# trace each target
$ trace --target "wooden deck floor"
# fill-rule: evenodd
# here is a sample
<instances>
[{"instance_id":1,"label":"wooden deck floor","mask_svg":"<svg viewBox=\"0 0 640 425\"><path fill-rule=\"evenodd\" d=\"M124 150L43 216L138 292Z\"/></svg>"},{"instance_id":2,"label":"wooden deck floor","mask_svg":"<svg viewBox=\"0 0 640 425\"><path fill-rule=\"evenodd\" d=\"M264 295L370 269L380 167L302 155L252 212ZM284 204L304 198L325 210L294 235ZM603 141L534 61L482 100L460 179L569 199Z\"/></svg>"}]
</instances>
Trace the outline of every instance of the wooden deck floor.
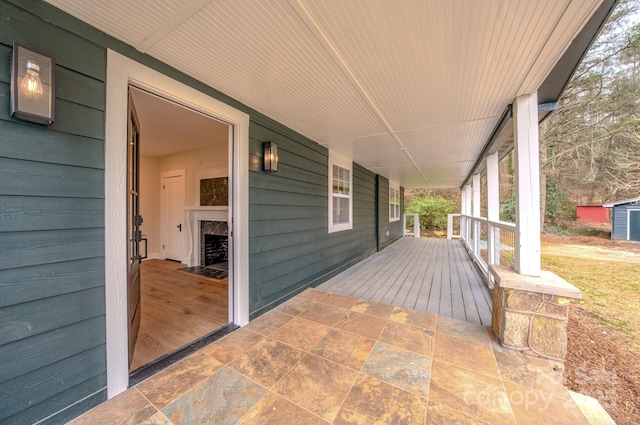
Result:
<instances>
[{"instance_id":1,"label":"wooden deck floor","mask_svg":"<svg viewBox=\"0 0 640 425\"><path fill-rule=\"evenodd\" d=\"M491 326L491 294L463 246L461 241L429 238L415 238L405 237L317 287L323 290L413 309L456 319Z\"/></svg>"}]
</instances>

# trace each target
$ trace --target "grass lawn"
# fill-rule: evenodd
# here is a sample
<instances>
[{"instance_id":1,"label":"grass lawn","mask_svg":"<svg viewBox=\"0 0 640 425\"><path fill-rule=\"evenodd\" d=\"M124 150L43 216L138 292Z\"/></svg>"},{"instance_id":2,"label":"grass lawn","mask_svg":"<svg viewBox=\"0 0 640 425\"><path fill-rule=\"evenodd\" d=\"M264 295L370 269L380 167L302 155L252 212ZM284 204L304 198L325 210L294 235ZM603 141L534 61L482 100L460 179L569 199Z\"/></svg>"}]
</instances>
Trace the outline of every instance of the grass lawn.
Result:
<instances>
[{"instance_id":1,"label":"grass lawn","mask_svg":"<svg viewBox=\"0 0 640 425\"><path fill-rule=\"evenodd\" d=\"M553 272L579 288L583 293L583 299L577 303L591 314L597 317L607 326L627 338L633 351L640 354L640 265L622 262L557 256L542 254L542 268Z\"/></svg>"}]
</instances>

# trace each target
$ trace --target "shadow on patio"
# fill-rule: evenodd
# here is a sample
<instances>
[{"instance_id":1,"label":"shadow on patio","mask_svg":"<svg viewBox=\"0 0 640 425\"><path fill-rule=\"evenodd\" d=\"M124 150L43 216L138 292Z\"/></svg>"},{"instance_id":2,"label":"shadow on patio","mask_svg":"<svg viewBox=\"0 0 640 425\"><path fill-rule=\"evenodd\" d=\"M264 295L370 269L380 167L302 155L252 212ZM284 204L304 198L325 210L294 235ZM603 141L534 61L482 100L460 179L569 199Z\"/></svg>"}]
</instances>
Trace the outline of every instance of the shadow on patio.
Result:
<instances>
[{"instance_id":1,"label":"shadow on patio","mask_svg":"<svg viewBox=\"0 0 640 425\"><path fill-rule=\"evenodd\" d=\"M569 392L562 385L562 376L547 361L527 357L500 347L489 327L315 289L308 290L222 339L217 341L78 418L73 424L261 424L265 425L318 424L546 424L563 423L575 425L588 423Z\"/></svg>"}]
</instances>

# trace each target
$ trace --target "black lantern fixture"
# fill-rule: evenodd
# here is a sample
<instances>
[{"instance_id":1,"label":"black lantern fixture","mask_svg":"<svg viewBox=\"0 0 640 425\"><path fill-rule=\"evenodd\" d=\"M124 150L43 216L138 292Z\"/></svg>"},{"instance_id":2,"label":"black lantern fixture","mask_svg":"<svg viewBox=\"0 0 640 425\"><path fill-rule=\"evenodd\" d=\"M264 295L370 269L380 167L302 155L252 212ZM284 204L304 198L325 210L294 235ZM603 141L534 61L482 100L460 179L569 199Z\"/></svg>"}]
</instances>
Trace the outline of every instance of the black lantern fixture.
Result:
<instances>
[{"instance_id":1,"label":"black lantern fixture","mask_svg":"<svg viewBox=\"0 0 640 425\"><path fill-rule=\"evenodd\" d=\"M55 75L55 62L53 58L30 50L14 42L13 48L11 70L11 116L20 119L50 126L54 120L54 105L55 89L54 85Z\"/></svg>"},{"instance_id":2,"label":"black lantern fixture","mask_svg":"<svg viewBox=\"0 0 640 425\"><path fill-rule=\"evenodd\" d=\"M263 167L265 172L273 173L278 171L278 153L277 144L271 141L263 142Z\"/></svg>"}]
</instances>

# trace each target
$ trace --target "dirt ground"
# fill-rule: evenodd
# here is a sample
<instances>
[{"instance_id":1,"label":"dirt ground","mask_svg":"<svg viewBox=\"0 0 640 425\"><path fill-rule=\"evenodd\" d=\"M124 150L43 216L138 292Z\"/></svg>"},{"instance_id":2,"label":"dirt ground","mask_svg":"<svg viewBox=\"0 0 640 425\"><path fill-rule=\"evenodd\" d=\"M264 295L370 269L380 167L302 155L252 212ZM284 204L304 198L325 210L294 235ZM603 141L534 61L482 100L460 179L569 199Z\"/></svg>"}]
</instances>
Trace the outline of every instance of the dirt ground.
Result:
<instances>
[{"instance_id":1,"label":"dirt ground","mask_svg":"<svg viewBox=\"0 0 640 425\"><path fill-rule=\"evenodd\" d=\"M600 260L622 261L625 262L640 263L640 243L612 240L606 236L605 238L606 233L596 236L563 235L547 234L541 234L541 242L544 254L576 257L583 258L592 258Z\"/></svg>"},{"instance_id":2,"label":"dirt ground","mask_svg":"<svg viewBox=\"0 0 640 425\"><path fill-rule=\"evenodd\" d=\"M640 424L640 356L630 349L625 338L605 324L605 320L587 311L581 307L575 305L571 307L567 332L568 346L565 368L566 385L577 392L596 398L618 424ZM546 234L542 236L542 254L551 255L640 264L640 244L608 240L605 233L594 236L561 236Z\"/></svg>"},{"instance_id":3,"label":"dirt ground","mask_svg":"<svg viewBox=\"0 0 640 425\"><path fill-rule=\"evenodd\" d=\"M596 398L618 425L640 424L640 357L628 350L619 336L606 327L601 325L598 320L592 317L583 308L571 306L567 332L568 340L568 347L565 365L566 386L574 391Z\"/></svg>"}]
</instances>

